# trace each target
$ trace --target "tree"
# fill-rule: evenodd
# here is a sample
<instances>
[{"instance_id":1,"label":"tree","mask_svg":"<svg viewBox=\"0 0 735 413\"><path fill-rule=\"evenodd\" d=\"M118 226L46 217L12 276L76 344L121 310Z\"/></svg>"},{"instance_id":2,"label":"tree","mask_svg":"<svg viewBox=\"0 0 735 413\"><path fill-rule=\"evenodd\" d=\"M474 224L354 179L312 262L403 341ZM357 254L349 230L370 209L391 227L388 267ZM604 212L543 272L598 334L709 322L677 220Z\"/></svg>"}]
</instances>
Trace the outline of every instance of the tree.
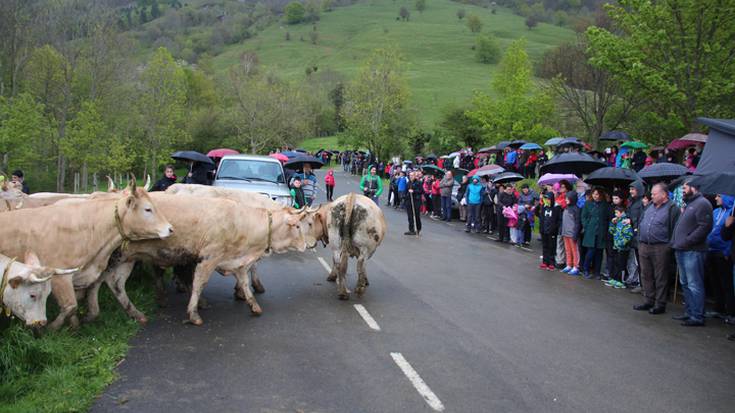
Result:
<instances>
[{"instance_id":1,"label":"tree","mask_svg":"<svg viewBox=\"0 0 735 413\"><path fill-rule=\"evenodd\" d=\"M528 29L530 30L534 28L538 25L539 22L536 16L532 15L532 16L527 17L525 23Z\"/></svg>"},{"instance_id":2,"label":"tree","mask_svg":"<svg viewBox=\"0 0 735 413\"><path fill-rule=\"evenodd\" d=\"M461 20L465 17L466 13L465 9L458 9L456 13L457 16L459 20Z\"/></svg>"},{"instance_id":3,"label":"tree","mask_svg":"<svg viewBox=\"0 0 735 413\"><path fill-rule=\"evenodd\" d=\"M483 24L479 17L475 15L469 15L467 18L467 25L469 29L470 29L472 33L477 33L481 31Z\"/></svg>"},{"instance_id":4,"label":"tree","mask_svg":"<svg viewBox=\"0 0 735 413\"><path fill-rule=\"evenodd\" d=\"M443 112L439 130L442 130L446 133L441 133L437 138L441 137L443 138L450 137L454 139L446 139L456 143L453 148L449 148L451 152L459 146L477 148L483 143L483 136L482 125L475 119L468 115L468 108L459 106L445 108Z\"/></svg>"},{"instance_id":5,"label":"tree","mask_svg":"<svg viewBox=\"0 0 735 413\"><path fill-rule=\"evenodd\" d=\"M406 7L401 7L399 11L399 15L402 20L404 21L408 21L410 16L410 13Z\"/></svg>"},{"instance_id":6,"label":"tree","mask_svg":"<svg viewBox=\"0 0 735 413\"><path fill-rule=\"evenodd\" d=\"M606 130L618 129L636 106L635 101L621 98L619 85L613 80L608 72L588 63L587 43L585 37L581 35L576 42L564 44L546 53L543 58L540 66L538 75L546 80L545 87L562 105L563 109L580 122L584 128L587 139L595 146L600 135Z\"/></svg>"},{"instance_id":7,"label":"tree","mask_svg":"<svg viewBox=\"0 0 735 413\"><path fill-rule=\"evenodd\" d=\"M416 0L415 3L415 9L421 13L426 9L426 0Z\"/></svg>"},{"instance_id":8,"label":"tree","mask_svg":"<svg viewBox=\"0 0 735 413\"><path fill-rule=\"evenodd\" d=\"M161 16L161 12L160 7L157 0L153 0L151 6L151 17L152 19L156 19L160 17Z\"/></svg>"},{"instance_id":9,"label":"tree","mask_svg":"<svg viewBox=\"0 0 735 413\"><path fill-rule=\"evenodd\" d=\"M500 47L494 36L490 35L485 36L481 35L477 37L475 51L477 60L482 63L491 64L495 64L500 60L501 54Z\"/></svg>"},{"instance_id":10,"label":"tree","mask_svg":"<svg viewBox=\"0 0 735 413\"><path fill-rule=\"evenodd\" d=\"M415 123L408 106L409 92L400 55L395 50L379 49L374 51L362 67L357 76L346 89L343 111L346 127L347 140L354 147L366 147L381 159L388 159L390 155L402 152L404 139L412 135Z\"/></svg>"},{"instance_id":11,"label":"tree","mask_svg":"<svg viewBox=\"0 0 735 413\"><path fill-rule=\"evenodd\" d=\"M492 88L497 98L492 98L486 94L476 93L473 102L473 107L466 113L469 117L477 121L482 127L485 137L494 144L501 140L514 139L523 139L533 141L538 141L555 135L557 132L546 125L553 112L553 102L548 94L536 88L531 77L531 65L525 49L525 39L521 38L511 44L505 53L499 65L499 70L491 82Z\"/></svg>"},{"instance_id":12,"label":"tree","mask_svg":"<svg viewBox=\"0 0 735 413\"><path fill-rule=\"evenodd\" d=\"M621 0L618 5L608 5L607 10L614 23L615 31L591 26L587 31L591 64L610 72L627 96L643 95L650 104L647 111L662 124L676 124L678 132L682 133L701 128L696 122L697 116L733 117L735 113L735 58L735 8L730 3L716 0L684 0L673 2L656 2L640 0Z\"/></svg>"},{"instance_id":13,"label":"tree","mask_svg":"<svg viewBox=\"0 0 735 413\"><path fill-rule=\"evenodd\" d=\"M155 173L159 166L169 159L169 153L190 140L184 128L186 97L186 76L183 69L176 63L168 50L164 48L159 48L149 62L142 75L143 92L139 99L140 115L142 119L143 139L146 160L149 166L149 171Z\"/></svg>"},{"instance_id":14,"label":"tree","mask_svg":"<svg viewBox=\"0 0 735 413\"><path fill-rule=\"evenodd\" d=\"M322 9L322 4L317 0L307 0L304 7L305 13L304 20L308 22L314 22L319 21L320 17L320 13Z\"/></svg>"},{"instance_id":15,"label":"tree","mask_svg":"<svg viewBox=\"0 0 735 413\"><path fill-rule=\"evenodd\" d=\"M303 21L305 16L305 9L301 2L297 1L293 1L287 5L284 9L284 13L286 20L287 24L297 24Z\"/></svg>"},{"instance_id":16,"label":"tree","mask_svg":"<svg viewBox=\"0 0 735 413\"><path fill-rule=\"evenodd\" d=\"M106 127L93 101L85 101L74 119L70 121L66 139L61 142L61 151L69 162L69 166L77 170L89 167L93 171L99 171L108 166L106 159L108 155L108 150L107 146L109 139L106 138Z\"/></svg>"},{"instance_id":17,"label":"tree","mask_svg":"<svg viewBox=\"0 0 735 413\"><path fill-rule=\"evenodd\" d=\"M35 101L34 97L28 93L21 93L11 100L0 96L0 170L7 172L11 165L15 168L28 169L41 161L47 161L49 156L48 150L53 130L45 116L43 105Z\"/></svg>"}]
</instances>

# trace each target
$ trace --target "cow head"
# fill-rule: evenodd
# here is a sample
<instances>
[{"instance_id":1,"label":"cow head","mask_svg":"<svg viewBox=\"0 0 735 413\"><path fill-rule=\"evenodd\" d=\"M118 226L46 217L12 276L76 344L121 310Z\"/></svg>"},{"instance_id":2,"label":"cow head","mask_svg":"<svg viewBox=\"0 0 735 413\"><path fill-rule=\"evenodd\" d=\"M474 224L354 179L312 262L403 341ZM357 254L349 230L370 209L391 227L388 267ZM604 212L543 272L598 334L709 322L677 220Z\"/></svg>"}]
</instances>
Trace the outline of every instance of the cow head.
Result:
<instances>
[{"instance_id":1,"label":"cow head","mask_svg":"<svg viewBox=\"0 0 735 413\"><path fill-rule=\"evenodd\" d=\"M310 206L307 210L308 213L312 214L314 218L313 233L317 241L321 241L325 247L329 242L327 219L328 214L331 204L321 204L316 208L312 208Z\"/></svg>"},{"instance_id":2,"label":"cow head","mask_svg":"<svg viewBox=\"0 0 735 413\"><path fill-rule=\"evenodd\" d=\"M25 322L28 327L43 327L46 323L46 301L51 291L51 281L52 276L71 274L79 269L61 270L41 266L35 254L30 253L25 257L26 264L14 263L7 273L7 285L2 293L2 303L16 316Z\"/></svg>"},{"instance_id":3,"label":"cow head","mask_svg":"<svg viewBox=\"0 0 735 413\"><path fill-rule=\"evenodd\" d=\"M293 213L284 210L273 212L272 246L273 252L297 251L302 252L309 248L315 248L317 240L314 234L314 215L304 211Z\"/></svg>"},{"instance_id":4,"label":"cow head","mask_svg":"<svg viewBox=\"0 0 735 413\"><path fill-rule=\"evenodd\" d=\"M137 188L134 177L123 192L121 198L117 201L117 209L119 217L120 226L124 236L131 240L140 240L165 238L173 234L173 229L171 225L167 220L158 210L146 191L141 188Z\"/></svg>"}]
</instances>

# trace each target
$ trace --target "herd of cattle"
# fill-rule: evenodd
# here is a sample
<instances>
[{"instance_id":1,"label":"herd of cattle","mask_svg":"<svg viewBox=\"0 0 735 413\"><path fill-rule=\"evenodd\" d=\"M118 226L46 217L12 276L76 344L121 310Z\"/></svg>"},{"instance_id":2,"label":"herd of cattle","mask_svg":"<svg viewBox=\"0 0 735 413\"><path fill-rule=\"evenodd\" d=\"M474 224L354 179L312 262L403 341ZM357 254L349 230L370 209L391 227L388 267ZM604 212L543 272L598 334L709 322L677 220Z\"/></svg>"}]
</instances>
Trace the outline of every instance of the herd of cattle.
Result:
<instances>
[{"instance_id":1,"label":"herd of cattle","mask_svg":"<svg viewBox=\"0 0 735 413\"><path fill-rule=\"evenodd\" d=\"M46 326L46 299L52 293L59 307L59 314L49 327L56 330L68 322L74 328L80 323L77 314L77 301L86 298L87 310L84 322L93 321L99 314L98 293L102 283L106 283L125 311L141 323L148 321L127 296L125 285L137 261L152 262L160 275L166 267L190 268L194 271L183 284L191 293L187 311L191 324L201 325L203 321L198 312L201 293L209 278L215 272L236 277L235 296L246 301L255 315L263 312L252 293L265 291L255 271L256 262L268 255L314 248L319 241L332 248L334 266L328 280L336 282L339 299L348 299L350 292L346 284L348 257L356 257L358 278L355 291L359 295L363 294L368 284L364 261L371 257L384 238L386 226L382 211L369 198L352 193L315 208L296 209L279 205L261 194L199 185L174 184L165 192L148 192L150 180L140 189L133 179L125 189L117 190L110 181L109 191L83 195L56 193L24 194L6 181L0 189L0 294L5 312L12 313L33 328Z\"/></svg>"}]
</instances>

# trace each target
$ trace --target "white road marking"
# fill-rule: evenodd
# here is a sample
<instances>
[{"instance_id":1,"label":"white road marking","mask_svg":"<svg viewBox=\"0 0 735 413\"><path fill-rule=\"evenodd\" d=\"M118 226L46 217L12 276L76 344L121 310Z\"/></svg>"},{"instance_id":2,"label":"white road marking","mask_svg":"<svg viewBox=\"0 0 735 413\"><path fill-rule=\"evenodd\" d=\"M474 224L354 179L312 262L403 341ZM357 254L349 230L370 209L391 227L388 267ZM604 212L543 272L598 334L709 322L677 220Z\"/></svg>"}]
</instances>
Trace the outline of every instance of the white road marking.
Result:
<instances>
[{"instance_id":1,"label":"white road marking","mask_svg":"<svg viewBox=\"0 0 735 413\"><path fill-rule=\"evenodd\" d=\"M445 407L439 399L427 385L419 375L408 362L401 353L391 353L391 356L395 362L411 382L418 392L432 409L439 412L444 411Z\"/></svg>"},{"instance_id":2,"label":"white road marking","mask_svg":"<svg viewBox=\"0 0 735 413\"><path fill-rule=\"evenodd\" d=\"M321 257L317 257L318 260L328 273L331 273L331 268L327 262Z\"/></svg>"},{"instance_id":3,"label":"white road marking","mask_svg":"<svg viewBox=\"0 0 735 413\"><path fill-rule=\"evenodd\" d=\"M373 317L372 317L364 306L360 304L355 304L354 307L364 320L370 328L376 331L381 331L381 329Z\"/></svg>"}]
</instances>

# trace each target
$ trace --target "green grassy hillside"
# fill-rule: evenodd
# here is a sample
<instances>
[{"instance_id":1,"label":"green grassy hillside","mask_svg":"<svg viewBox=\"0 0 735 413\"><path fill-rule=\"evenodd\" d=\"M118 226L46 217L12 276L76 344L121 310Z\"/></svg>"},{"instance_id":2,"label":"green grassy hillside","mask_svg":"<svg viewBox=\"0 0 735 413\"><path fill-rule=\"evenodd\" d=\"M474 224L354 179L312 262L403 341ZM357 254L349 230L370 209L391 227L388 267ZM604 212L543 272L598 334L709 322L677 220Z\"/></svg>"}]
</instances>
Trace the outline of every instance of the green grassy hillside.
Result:
<instances>
[{"instance_id":1,"label":"green grassy hillside","mask_svg":"<svg viewBox=\"0 0 735 413\"><path fill-rule=\"evenodd\" d=\"M574 38L572 30L542 23L528 31L523 18L501 9L494 15L487 9L444 0L430 0L423 14L416 11L412 0L366 0L351 6L336 8L333 12L323 13L317 27L319 35L318 44L312 45L308 33L313 30L311 24L288 25L284 23L272 25L253 38L236 45L228 46L225 51L214 59L214 66L220 72L236 62L241 53L248 51L256 52L262 64L280 76L295 79L305 76L305 67L317 65L320 70L330 69L352 78L361 64L373 49L390 45L398 48L405 56L413 102L418 110L420 123L429 128L439 119L442 107L452 104L461 104L470 98L473 90L488 90L490 77L497 66L476 63L473 48L477 34L471 33L466 24L466 18L460 21L455 14L463 7L468 15L478 15L483 23L482 33L495 35L503 48L519 37L526 37L531 58L537 61L547 49ZM411 12L410 21L404 22L395 20L402 5ZM286 41L286 32L290 33L290 41Z\"/></svg>"}]
</instances>

